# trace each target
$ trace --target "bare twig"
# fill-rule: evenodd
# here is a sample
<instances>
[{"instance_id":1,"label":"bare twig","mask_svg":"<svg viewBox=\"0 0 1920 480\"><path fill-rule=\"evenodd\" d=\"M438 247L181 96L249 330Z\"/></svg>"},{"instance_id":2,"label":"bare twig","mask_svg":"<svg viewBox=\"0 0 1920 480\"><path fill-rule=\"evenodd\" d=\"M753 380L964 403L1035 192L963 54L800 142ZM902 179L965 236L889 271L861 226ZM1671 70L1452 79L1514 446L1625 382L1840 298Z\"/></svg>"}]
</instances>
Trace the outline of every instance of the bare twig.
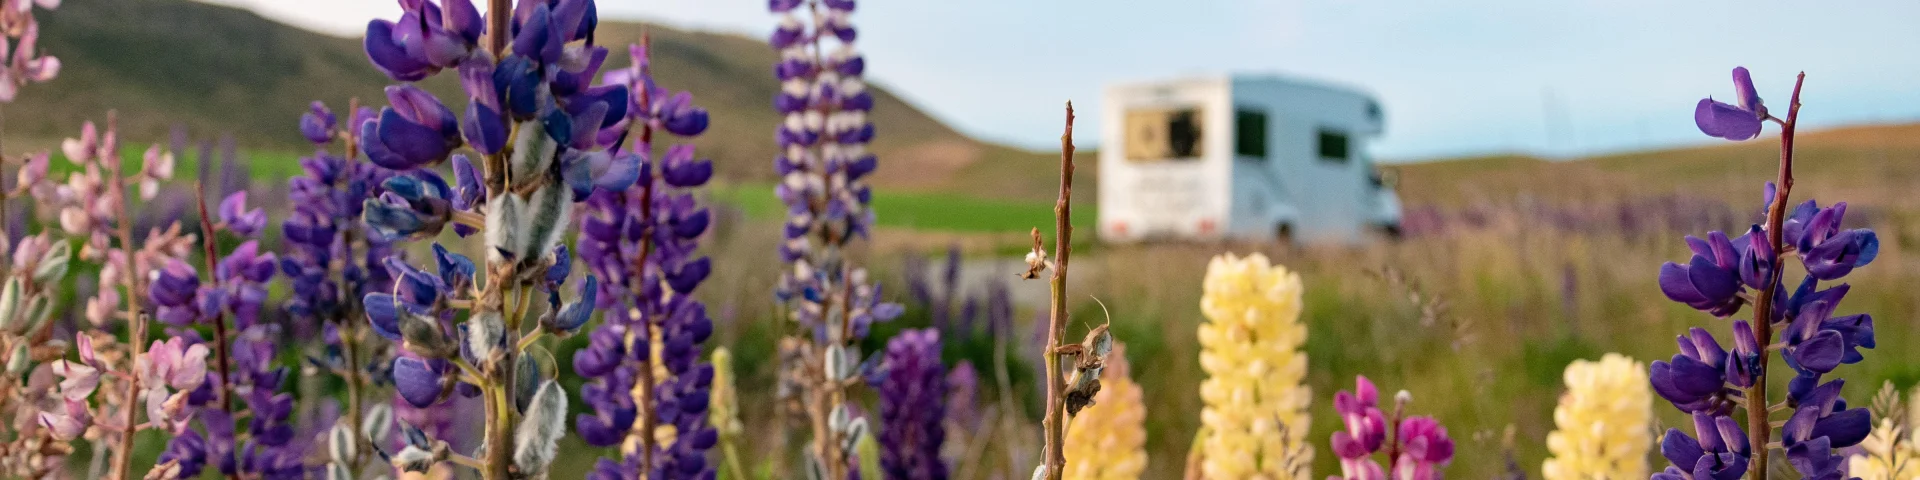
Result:
<instances>
[{"instance_id":1,"label":"bare twig","mask_svg":"<svg viewBox=\"0 0 1920 480\"><path fill-rule=\"evenodd\" d=\"M1055 208L1055 250L1051 283L1051 312L1046 349L1043 354L1046 367L1047 387L1046 411L1043 421L1045 443L1044 476L1045 480L1060 480L1066 465L1063 448L1065 427L1064 418L1066 387L1061 370L1062 353L1055 350L1062 342L1068 320L1066 286L1071 246L1071 190L1074 166L1073 161L1074 147L1072 140L1074 113L1069 101L1066 107L1066 127L1061 139L1062 146L1059 195Z\"/></svg>"}]
</instances>

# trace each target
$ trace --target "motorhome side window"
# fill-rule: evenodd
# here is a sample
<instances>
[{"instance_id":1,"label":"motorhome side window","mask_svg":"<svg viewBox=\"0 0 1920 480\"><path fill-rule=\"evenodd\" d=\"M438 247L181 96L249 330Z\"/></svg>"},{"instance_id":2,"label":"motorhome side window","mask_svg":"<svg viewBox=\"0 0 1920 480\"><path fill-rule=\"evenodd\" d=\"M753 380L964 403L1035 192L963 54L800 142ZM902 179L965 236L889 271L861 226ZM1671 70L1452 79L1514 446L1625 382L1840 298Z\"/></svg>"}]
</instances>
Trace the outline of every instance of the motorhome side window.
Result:
<instances>
[{"instance_id":1,"label":"motorhome side window","mask_svg":"<svg viewBox=\"0 0 1920 480\"><path fill-rule=\"evenodd\" d=\"M1235 153L1239 158L1254 160L1265 160L1267 156L1267 142L1268 138L1267 121L1267 115L1265 111L1248 108L1242 108L1235 111Z\"/></svg>"},{"instance_id":2,"label":"motorhome side window","mask_svg":"<svg viewBox=\"0 0 1920 480\"><path fill-rule=\"evenodd\" d=\"M1203 156L1202 145L1203 117L1198 109L1192 108L1129 109L1125 118L1125 157L1132 162L1191 161Z\"/></svg>"},{"instance_id":3,"label":"motorhome side window","mask_svg":"<svg viewBox=\"0 0 1920 480\"><path fill-rule=\"evenodd\" d=\"M1350 143L1348 135L1342 131L1326 128L1321 128L1318 133L1318 153L1322 161L1337 163L1346 163L1350 157Z\"/></svg>"}]
</instances>

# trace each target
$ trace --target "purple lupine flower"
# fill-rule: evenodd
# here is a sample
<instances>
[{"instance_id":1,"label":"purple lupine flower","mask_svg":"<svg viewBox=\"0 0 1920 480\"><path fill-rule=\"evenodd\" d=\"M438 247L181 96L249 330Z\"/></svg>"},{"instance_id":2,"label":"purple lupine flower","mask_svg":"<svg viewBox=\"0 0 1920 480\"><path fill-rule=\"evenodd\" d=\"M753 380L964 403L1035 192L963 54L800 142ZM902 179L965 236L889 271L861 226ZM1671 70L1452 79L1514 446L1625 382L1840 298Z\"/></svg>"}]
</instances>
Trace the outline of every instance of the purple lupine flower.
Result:
<instances>
[{"instance_id":1,"label":"purple lupine flower","mask_svg":"<svg viewBox=\"0 0 1920 480\"><path fill-rule=\"evenodd\" d=\"M1702 99L1697 105L1695 115L1696 124L1700 130L1710 136L1735 141L1746 140L1756 137L1761 130L1763 121L1769 117L1766 107L1762 104L1747 68L1738 67L1733 70L1733 78L1740 105L1734 106L1708 98Z\"/></svg>"},{"instance_id":2,"label":"purple lupine flower","mask_svg":"<svg viewBox=\"0 0 1920 480\"><path fill-rule=\"evenodd\" d=\"M947 469L940 457L941 445L945 437L943 422L947 389L946 372L940 360L941 343L938 331L933 329L903 330L889 341L881 368L884 373L876 386L879 394L881 424L877 439L882 449L880 463L887 478L930 480L947 478Z\"/></svg>"},{"instance_id":3,"label":"purple lupine flower","mask_svg":"<svg viewBox=\"0 0 1920 480\"><path fill-rule=\"evenodd\" d=\"M1748 471L1749 439L1729 415L1736 405L1750 409L1769 408L1770 398L1741 398L1736 389L1767 383L1763 352L1779 338L1783 359L1796 375L1788 381L1788 402L1795 410L1778 435L1792 466L1807 478L1844 479L1844 457L1834 451L1857 444L1871 431L1871 417L1865 409L1849 409L1840 395L1842 380L1821 381L1840 365L1864 361L1860 348L1875 347L1872 319L1866 314L1835 316L1836 308L1849 289L1847 283L1820 290L1820 282L1838 280L1877 257L1878 239L1870 229L1841 229L1847 204L1839 203L1824 209L1809 200L1788 211L1777 204L1788 197L1784 186L1767 183L1763 202L1772 225L1751 227L1742 238L1729 240L1716 231L1706 240L1686 237L1694 256L1687 266L1667 263L1659 274L1662 290L1672 299L1723 318L1732 315L1748 298L1767 309L1755 312L1754 320L1733 322L1735 346L1731 352L1722 349L1706 331L1697 327L1680 341L1681 353L1670 362L1653 362L1650 378L1653 389L1680 409L1694 414L1698 440L1670 429L1662 450L1673 465L1652 478L1660 480L1737 479ZM1696 123L1710 136L1738 140L1755 137L1768 116L1745 68L1736 68L1733 73L1740 100L1738 107L1706 99L1697 106ZM1786 290L1782 264L1788 253L1800 259L1806 274L1791 294ZM1792 107L1781 122L1787 132L1782 144L1790 146L1799 93L1797 84ZM1783 156L1782 179L1791 179L1791 150ZM1777 232L1782 241L1776 247L1768 237ZM1773 428L1769 425L1749 425L1753 428Z\"/></svg>"},{"instance_id":4,"label":"purple lupine flower","mask_svg":"<svg viewBox=\"0 0 1920 480\"><path fill-rule=\"evenodd\" d=\"M446 0L445 11L432 0L400 1L404 13L399 21L376 19L369 23L364 43L365 51L373 64L396 81L417 81L457 64L480 51L476 48L484 26L484 21L470 0Z\"/></svg>"},{"instance_id":5,"label":"purple lupine flower","mask_svg":"<svg viewBox=\"0 0 1920 480\"><path fill-rule=\"evenodd\" d=\"M188 400L204 433L197 436L176 436L169 450L182 465L210 463L224 475L257 478L300 478L305 473L304 454L306 445L296 441L292 423L293 396L283 391L290 369L276 365L277 340L283 337L283 325L258 322L258 315L266 299L266 286L275 272L276 255L259 251L258 241L248 240L216 260L211 283L198 285L192 303L198 321L232 322L230 336L212 340L228 342L228 377L216 383L245 403L245 410L235 410L241 417L229 414L212 393L216 382L207 382ZM258 232L258 221L223 221L224 230L244 238ZM162 277L185 279L184 262L171 262ZM176 340L183 333L194 342L199 342L197 333L176 331ZM169 280L170 288L187 285L183 280Z\"/></svg>"},{"instance_id":6,"label":"purple lupine flower","mask_svg":"<svg viewBox=\"0 0 1920 480\"><path fill-rule=\"evenodd\" d=\"M1398 437L1401 451L1400 457L1395 459L1394 473L1397 478L1432 479L1440 478L1438 469L1451 461L1454 450L1454 443L1447 434L1447 430L1431 417L1417 416L1403 419L1395 432Z\"/></svg>"},{"instance_id":7,"label":"purple lupine flower","mask_svg":"<svg viewBox=\"0 0 1920 480\"><path fill-rule=\"evenodd\" d=\"M768 4L780 21L768 42L780 55L773 71L782 88L771 101L781 120L774 133L781 152L774 160L774 171L781 179L774 192L788 208L783 240L778 250L785 267L775 289L775 297L786 306L804 333L794 340L789 365L813 364L795 371L799 384L812 388L841 389L842 379L858 374L858 343L867 336L872 323L890 321L904 310L897 304L883 302L881 289L869 281L867 271L846 261L839 252L853 240L865 237L872 226L871 191L866 179L878 162L866 149L875 131L867 116L873 102L862 77L864 61L853 43L855 36L849 19L855 4L850 1L823 1L824 9L799 9L800 1L780 0ZM814 438L815 451L836 457L807 459L820 476L857 476L853 455L839 446L855 444L865 432L846 422L828 422L832 427L827 438ZM837 403L809 409L815 423L843 417L846 405ZM842 299L843 308L827 308L828 299Z\"/></svg>"},{"instance_id":8,"label":"purple lupine flower","mask_svg":"<svg viewBox=\"0 0 1920 480\"><path fill-rule=\"evenodd\" d=\"M634 479L647 470L650 478L701 478L715 473L705 454L717 441L718 433L706 420L713 370L699 356L714 327L703 304L689 294L711 273L711 260L696 254L698 243L709 227L710 213L698 204L693 192L711 178L711 161L695 159L691 145L672 145L658 158L654 145L656 131L684 136L688 133L667 128L672 116L686 113L655 107L667 91L653 82L644 46L631 47L632 67L607 72L602 85L622 85L639 93L597 141L619 144L630 141L632 166L612 166L594 178L623 177L625 185L575 186L577 194L590 190L577 253L590 272L607 281L597 283L598 295L582 296L607 314L604 323L589 334L589 346L575 353L574 370L591 381L580 394L593 411L576 416L575 429L590 445L611 446L630 441L640 415L652 414L658 425L673 425L679 434L671 444L654 445L649 466L641 455L626 455L622 460L600 459L589 479ZM658 378L644 412L633 391L639 369L651 369L649 339L657 335L666 378Z\"/></svg>"},{"instance_id":9,"label":"purple lupine flower","mask_svg":"<svg viewBox=\"0 0 1920 480\"><path fill-rule=\"evenodd\" d=\"M1751 449L1745 432L1736 420L1727 416L1694 412L1693 416L1697 438L1686 435L1678 429L1669 429L1661 442L1661 454L1672 464L1663 471L1652 475L1653 480L1737 480L1743 477L1749 468Z\"/></svg>"},{"instance_id":10,"label":"purple lupine flower","mask_svg":"<svg viewBox=\"0 0 1920 480\"><path fill-rule=\"evenodd\" d=\"M386 193L382 185L392 172L363 160L338 156L326 151L336 137L352 143L360 141L354 124L336 125L334 114L318 101L301 120L302 134L317 144L315 154L301 159L302 174L289 179L288 198L294 209L281 226L286 248L280 255L280 270L291 281L290 296L284 306L292 321L293 331L310 337L322 324L334 329L346 322L360 321L359 300L369 293L390 290L391 278L379 262L392 254L391 244L384 236L373 234L361 219L365 203ZM327 356L314 360L323 367L336 371L351 367L342 364L338 335L328 336ZM354 118L370 116L371 109L362 107Z\"/></svg>"},{"instance_id":11,"label":"purple lupine flower","mask_svg":"<svg viewBox=\"0 0 1920 480\"><path fill-rule=\"evenodd\" d=\"M1355 479L1376 479L1385 478L1382 467L1371 456L1383 446L1387 436L1387 419L1378 407L1378 393L1372 382L1364 376L1356 377L1356 389L1351 393L1343 390L1336 393L1335 408L1346 430L1334 432L1331 441L1332 449L1339 458L1343 473L1340 478Z\"/></svg>"},{"instance_id":12,"label":"purple lupine flower","mask_svg":"<svg viewBox=\"0 0 1920 480\"><path fill-rule=\"evenodd\" d=\"M981 426L984 417L978 412L979 390L979 373L970 360L961 360L954 365L946 375L947 393L945 397L946 419L950 426L957 428L948 432L966 434Z\"/></svg>"},{"instance_id":13,"label":"purple lupine flower","mask_svg":"<svg viewBox=\"0 0 1920 480\"><path fill-rule=\"evenodd\" d=\"M1336 393L1335 408L1345 428L1332 434L1331 447L1340 460L1342 475L1328 477L1332 480L1383 480L1387 478L1421 480L1436 480L1441 478L1441 469L1452 460L1455 445L1444 427L1430 416L1404 416L1405 408L1412 396L1403 390L1397 397L1391 419L1378 408L1378 394L1373 383L1362 375L1356 379L1356 389L1351 392L1343 390ZM1372 456L1389 445L1389 463L1384 469ZM1397 423L1398 428L1387 430L1389 423Z\"/></svg>"}]
</instances>

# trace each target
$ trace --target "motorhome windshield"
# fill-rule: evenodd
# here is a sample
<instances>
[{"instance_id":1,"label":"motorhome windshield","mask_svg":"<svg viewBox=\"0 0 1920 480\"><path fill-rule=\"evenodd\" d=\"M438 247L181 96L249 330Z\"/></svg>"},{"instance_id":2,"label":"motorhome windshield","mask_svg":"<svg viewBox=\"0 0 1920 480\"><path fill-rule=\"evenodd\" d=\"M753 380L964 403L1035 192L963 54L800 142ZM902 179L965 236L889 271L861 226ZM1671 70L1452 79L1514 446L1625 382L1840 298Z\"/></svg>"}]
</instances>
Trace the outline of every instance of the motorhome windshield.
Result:
<instances>
[{"instance_id":1,"label":"motorhome windshield","mask_svg":"<svg viewBox=\"0 0 1920 480\"><path fill-rule=\"evenodd\" d=\"M1143 163L1170 161L1191 161L1203 156L1202 147L1203 116L1198 108L1142 108L1127 111L1125 118L1125 156L1130 162Z\"/></svg>"}]
</instances>

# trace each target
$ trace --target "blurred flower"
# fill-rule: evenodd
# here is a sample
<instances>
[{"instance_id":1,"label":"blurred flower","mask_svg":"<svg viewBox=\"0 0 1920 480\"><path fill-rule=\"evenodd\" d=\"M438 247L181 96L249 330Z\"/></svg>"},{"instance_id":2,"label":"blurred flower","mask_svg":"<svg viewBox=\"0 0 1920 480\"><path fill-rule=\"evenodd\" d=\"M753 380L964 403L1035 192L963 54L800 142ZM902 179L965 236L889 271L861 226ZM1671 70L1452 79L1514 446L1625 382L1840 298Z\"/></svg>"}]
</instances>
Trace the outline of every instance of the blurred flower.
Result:
<instances>
[{"instance_id":1,"label":"blurred flower","mask_svg":"<svg viewBox=\"0 0 1920 480\"><path fill-rule=\"evenodd\" d=\"M1243 259L1230 254L1213 258L1204 279L1201 309L1207 320L1199 326L1200 365L1209 375L1199 388L1205 406L1201 413L1206 455L1203 471L1210 478L1244 478L1260 475L1275 478L1293 475L1293 466L1311 464L1311 449L1289 449L1289 445L1302 445L1310 424L1306 409L1311 401L1311 390L1303 384L1308 359L1301 350L1308 332L1300 319L1303 289L1298 275L1256 253Z\"/></svg>"},{"instance_id":2,"label":"blurred flower","mask_svg":"<svg viewBox=\"0 0 1920 480\"><path fill-rule=\"evenodd\" d=\"M939 333L932 329L908 330L899 333L889 340L881 368L885 373L876 386L880 399L880 429L876 440L881 448L879 461L886 478L920 480L942 480L948 477L947 467L940 457L941 445L945 438L944 426L946 385L946 371L940 360L941 343Z\"/></svg>"},{"instance_id":3,"label":"blurred flower","mask_svg":"<svg viewBox=\"0 0 1920 480\"><path fill-rule=\"evenodd\" d=\"M1623 355L1608 353L1598 361L1576 360L1566 368L1564 375L1567 390L1562 396L1553 416L1558 429L1547 436L1547 447L1552 456L1542 466L1543 479L1552 480L1580 480L1594 478L1637 478L1647 476L1647 452L1651 446L1652 402L1646 371L1641 364Z\"/></svg>"},{"instance_id":4,"label":"blurred flower","mask_svg":"<svg viewBox=\"0 0 1920 480\"><path fill-rule=\"evenodd\" d=\"M1848 474L1862 480L1920 480L1920 464L1915 463L1920 457L1920 447L1916 444L1911 428L1895 418L1883 417L1873 429L1870 435L1860 443L1860 452L1848 457ZM1904 412L1889 412L1896 416L1904 416ZM1905 417L1908 422L1912 417Z\"/></svg>"},{"instance_id":5,"label":"blurred flower","mask_svg":"<svg viewBox=\"0 0 1920 480\"><path fill-rule=\"evenodd\" d=\"M1127 480L1141 478L1149 459L1145 446L1147 433L1145 427L1146 411L1141 387L1130 378L1130 368L1125 356L1124 344L1116 343L1106 362L1102 375L1102 388L1095 396L1094 403L1072 419L1067 428L1065 456L1070 460L1062 478L1070 480Z\"/></svg>"}]
</instances>

